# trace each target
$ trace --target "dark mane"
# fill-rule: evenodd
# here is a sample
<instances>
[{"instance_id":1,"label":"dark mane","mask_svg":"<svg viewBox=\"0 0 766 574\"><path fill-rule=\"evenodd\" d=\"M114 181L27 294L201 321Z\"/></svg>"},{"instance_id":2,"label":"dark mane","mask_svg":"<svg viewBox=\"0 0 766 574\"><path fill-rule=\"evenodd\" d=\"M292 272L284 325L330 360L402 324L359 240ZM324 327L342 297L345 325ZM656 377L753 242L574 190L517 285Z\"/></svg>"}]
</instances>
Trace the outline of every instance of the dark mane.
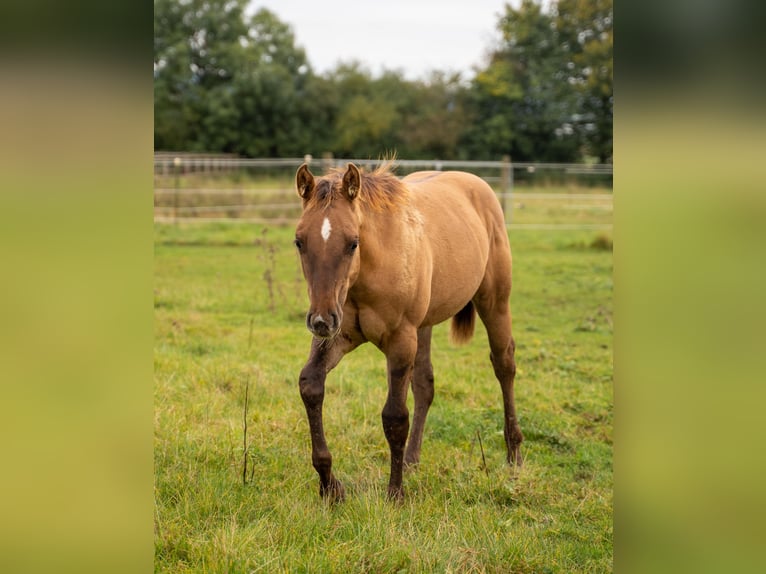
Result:
<instances>
[{"instance_id":1,"label":"dark mane","mask_svg":"<svg viewBox=\"0 0 766 574\"><path fill-rule=\"evenodd\" d=\"M362 170L361 175L361 188L356 199L365 211L381 212L393 210L407 202L409 195L408 189L392 172L392 162L385 162L373 171L368 173ZM324 176L317 179L315 190L306 207L313 207L326 208L336 199L341 196L341 182L345 168L334 168Z\"/></svg>"}]
</instances>

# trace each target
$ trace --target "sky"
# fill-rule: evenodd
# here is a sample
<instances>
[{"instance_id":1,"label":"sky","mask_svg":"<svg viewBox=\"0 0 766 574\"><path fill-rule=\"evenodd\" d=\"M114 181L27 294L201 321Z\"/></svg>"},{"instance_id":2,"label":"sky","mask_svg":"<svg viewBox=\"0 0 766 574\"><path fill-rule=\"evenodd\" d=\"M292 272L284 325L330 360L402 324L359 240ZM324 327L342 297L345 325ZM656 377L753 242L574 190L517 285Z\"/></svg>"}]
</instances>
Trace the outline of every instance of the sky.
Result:
<instances>
[{"instance_id":1,"label":"sky","mask_svg":"<svg viewBox=\"0 0 766 574\"><path fill-rule=\"evenodd\" d=\"M460 72L464 78L473 77L473 68L486 65L488 54L498 39L497 24L507 2L501 0L252 0L251 11L264 7L276 14L279 19L292 27L297 45L303 47L315 72L321 74L334 68L338 62L360 61L374 74L379 74L383 69L400 70L408 80L425 78L430 71Z\"/></svg>"}]
</instances>

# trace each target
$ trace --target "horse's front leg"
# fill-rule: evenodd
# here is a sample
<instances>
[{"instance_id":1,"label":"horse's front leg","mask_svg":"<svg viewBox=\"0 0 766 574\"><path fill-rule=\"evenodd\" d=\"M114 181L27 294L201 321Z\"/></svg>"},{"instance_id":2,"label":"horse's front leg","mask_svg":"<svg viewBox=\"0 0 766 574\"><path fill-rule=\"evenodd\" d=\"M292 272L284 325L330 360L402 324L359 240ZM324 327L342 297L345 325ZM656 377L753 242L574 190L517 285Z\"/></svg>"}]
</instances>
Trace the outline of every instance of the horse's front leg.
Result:
<instances>
[{"instance_id":1,"label":"horse's front leg","mask_svg":"<svg viewBox=\"0 0 766 574\"><path fill-rule=\"evenodd\" d=\"M331 340L313 339L309 360L301 371L299 381L300 392L306 411L309 423L312 448L312 463L320 478L320 495L332 501L342 501L345 495L342 484L332 473L332 457L325 438L323 426L323 405L326 377L329 371L336 366L342 357L356 346L341 335Z\"/></svg>"},{"instance_id":2,"label":"horse's front leg","mask_svg":"<svg viewBox=\"0 0 766 574\"><path fill-rule=\"evenodd\" d=\"M382 412L382 421L385 435L390 447L391 457L391 467L388 494L391 499L403 499L404 491L402 483L404 453L404 449L409 429L409 415L406 403L409 382L412 376L417 348L417 333L415 328L398 333L383 350L387 357L388 379L388 392L387 399Z\"/></svg>"}]
</instances>

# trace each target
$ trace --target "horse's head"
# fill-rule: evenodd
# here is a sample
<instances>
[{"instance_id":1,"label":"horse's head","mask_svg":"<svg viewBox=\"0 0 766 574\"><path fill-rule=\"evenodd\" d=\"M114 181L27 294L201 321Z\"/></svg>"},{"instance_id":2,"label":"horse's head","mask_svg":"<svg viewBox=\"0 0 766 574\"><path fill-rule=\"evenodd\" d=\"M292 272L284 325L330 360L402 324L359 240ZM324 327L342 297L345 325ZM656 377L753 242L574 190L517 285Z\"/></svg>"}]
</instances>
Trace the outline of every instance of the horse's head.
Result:
<instances>
[{"instance_id":1,"label":"horse's head","mask_svg":"<svg viewBox=\"0 0 766 574\"><path fill-rule=\"evenodd\" d=\"M341 178L339 173L315 179L305 163L297 170L296 185L298 193L303 200L303 212L296 229L295 244L299 252L303 273L307 282L310 306L306 319L307 328L318 338L333 338L339 331L343 317L343 309L348 291L357 278L360 267L359 243L360 223L359 211L355 201L361 186L361 177L359 169L350 163Z\"/></svg>"}]
</instances>

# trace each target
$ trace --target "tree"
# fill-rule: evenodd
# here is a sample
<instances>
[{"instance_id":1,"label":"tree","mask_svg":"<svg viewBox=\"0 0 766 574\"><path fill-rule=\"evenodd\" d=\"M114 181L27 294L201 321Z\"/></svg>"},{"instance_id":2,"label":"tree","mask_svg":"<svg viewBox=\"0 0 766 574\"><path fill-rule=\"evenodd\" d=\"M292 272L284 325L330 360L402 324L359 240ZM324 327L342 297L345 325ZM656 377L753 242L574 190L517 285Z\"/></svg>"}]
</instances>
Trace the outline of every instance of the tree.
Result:
<instances>
[{"instance_id":1,"label":"tree","mask_svg":"<svg viewBox=\"0 0 766 574\"><path fill-rule=\"evenodd\" d=\"M401 157L495 159L509 153L515 160L578 161L588 156L607 162L612 156L612 0L559 0L546 11L537 0L522 0L518 9L507 5L497 24L499 37L486 66L468 84L458 75L434 74L420 81L406 81L399 71L387 71L375 78L358 62L343 64L322 77L314 74L290 27L264 8L248 18L245 11L249 0L155 0L154 76L155 80L155 149L218 151L260 157L318 155L328 150L339 156L374 157L395 150Z\"/></svg>"},{"instance_id":2,"label":"tree","mask_svg":"<svg viewBox=\"0 0 766 574\"><path fill-rule=\"evenodd\" d=\"M248 32L243 20L245 0L191 0L187 2L176 0L155 0L154 68L155 88L155 147L161 149L205 149L203 118L208 116L209 93L232 78L239 64L237 50L232 48Z\"/></svg>"},{"instance_id":3,"label":"tree","mask_svg":"<svg viewBox=\"0 0 766 574\"><path fill-rule=\"evenodd\" d=\"M576 125L586 145L587 152L602 162L612 159L613 100L613 0L559 0L556 10L556 21L567 60L568 79L575 89L578 99L579 116Z\"/></svg>"},{"instance_id":4,"label":"tree","mask_svg":"<svg viewBox=\"0 0 766 574\"><path fill-rule=\"evenodd\" d=\"M291 29L268 10L261 9L248 20L245 15L246 0L155 0L155 148L162 149L221 151L253 156L295 155L302 152L310 138L303 128L302 119L312 113L304 94L311 73L304 51L296 46Z\"/></svg>"},{"instance_id":5,"label":"tree","mask_svg":"<svg viewBox=\"0 0 766 574\"><path fill-rule=\"evenodd\" d=\"M478 73L473 84L473 105L475 127L467 133L467 143L475 155L482 157L497 157L506 153L519 160L565 161L577 159L579 152L579 141L571 123L572 95L566 79L564 54L554 16L544 11L539 3L533 0L523 0L518 10L507 4L498 24L501 39L499 45L491 55L489 65Z\"/></svg>"},{"instance_id":6,"label":"tree","mask_svg":"<svg viewBox=\"0 0 766 574\"><path fill-rule=\"evenodd\" d=\"M458 75L449 76L436 72L423 81L407 81L399 71L387 70L375 79L358 61L339 65L326 79L336 88L329 128L335 135L330 148L337 156L376 157L394 150L400 157L451 159L457 157L459 139L464 119L463 94L465 90Z\"/></svg>"},{"instance_id":7,"label":"tree","mask_svg":"<svg viewBox=\"0 0 766 574\"><path fill-rule=\"evenodd\" d=\"M339 64L327 77L335 86L336 95L330 128L334 135L330 149L334 154L349 157L376 157L392 143L392 135L397 117L396 103L388 98L386 94L379 89L379 81L374 80L369 71L358 62Z\"/></svg>"},{"instance_id":8,"label":"tree","mask_svg":"<svg viewBox=\"0 0 766 574\"><path fill-rule=\"evenodd\" d=\"M491 54L488 66L477 73L470 95L473 126L466 131L463 142L472 156L494 158L506 153L519 160L558 161L578 161L588 154L604 161L612 157L612 0L560 0L545 12L538 0L523 0L518 9L507 5L498 25L500 40Z\"/></svg>"},{"instance_id":9,"label":"tree","mask_svg":"<svg viewBox=\"0 0 766 574\"><path fill-rule=\"evenodd\" d=\"M440 72L434 72L425 80L411 83L410 105L403 110L399 138L399 148L406 157L453 159L459 157L459 141L466 122L465 103L466 88L463 84L459 74L448 75Z\"/></svg>"}]
</instances>

